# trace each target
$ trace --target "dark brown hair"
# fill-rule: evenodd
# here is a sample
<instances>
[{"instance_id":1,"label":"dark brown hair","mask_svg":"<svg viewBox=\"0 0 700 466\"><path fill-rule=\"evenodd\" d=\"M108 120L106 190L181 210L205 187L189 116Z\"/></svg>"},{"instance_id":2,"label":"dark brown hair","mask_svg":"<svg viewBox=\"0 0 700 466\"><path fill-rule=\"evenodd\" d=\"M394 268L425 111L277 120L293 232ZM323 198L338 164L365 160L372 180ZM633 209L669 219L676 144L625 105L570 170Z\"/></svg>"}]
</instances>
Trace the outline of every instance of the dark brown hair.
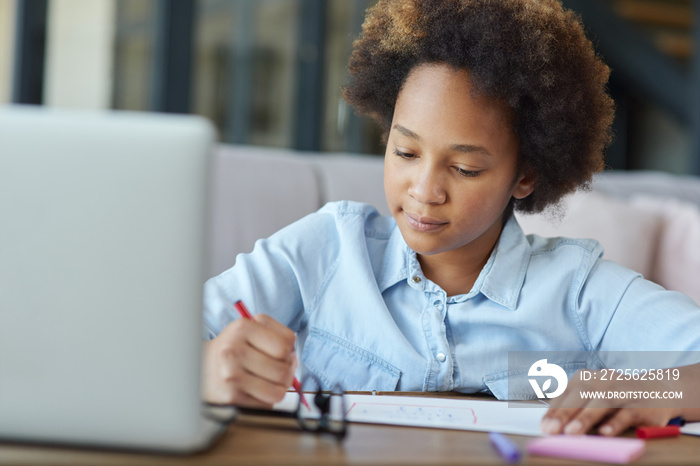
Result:
<instances>
[{"instance_id":1,"label":"dark brown hair","mask_svg":"<svg viewBox=\"0 0 700 466\"><path fill-rule=\"evenodd\" d=\"M593 174L603 169L605 149L610 142L614 103L605 90L610 70L595 53L576 14L563 8L558 0L381 0L368 11L359 38L354 42L349 64L351 80L344 90L344 98L360 112L373 117L388 135L397 97L410 71L419 64L443 63L458 69L468 69L477 92L506 102L512 110L514 129L520 141L520 170L536 177L535 189L531 195L515 202L515 209L524 212L538 212L580 187L587 187Z\"/></svg>"}]
</instances>

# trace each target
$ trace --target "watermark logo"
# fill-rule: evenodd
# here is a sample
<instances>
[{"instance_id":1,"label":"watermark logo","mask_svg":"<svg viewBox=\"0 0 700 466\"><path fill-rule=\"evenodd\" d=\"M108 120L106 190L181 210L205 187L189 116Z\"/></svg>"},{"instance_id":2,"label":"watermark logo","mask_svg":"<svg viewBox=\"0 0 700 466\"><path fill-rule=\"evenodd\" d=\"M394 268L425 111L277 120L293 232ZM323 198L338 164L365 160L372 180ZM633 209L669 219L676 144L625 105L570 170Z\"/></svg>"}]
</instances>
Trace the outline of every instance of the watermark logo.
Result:
<instances>
[{"instance_id":1,"label":"watermark logo","mask_svg":"<svg viewBox=\"0 0 700 466\"><path fill-rule=\"evenodd\" d=\"M528 372L528 376L533 377L549 377L541 387L536 379L528 379L538 398L555 398L561 395L566 389L568 382L568 378L565 371L559 366L555 364L547 362L547 359L540 359L531 366ZM557 382L556 390L552 392L547 392L551 387L553 377Z\"/></svg>"}]
</instances>

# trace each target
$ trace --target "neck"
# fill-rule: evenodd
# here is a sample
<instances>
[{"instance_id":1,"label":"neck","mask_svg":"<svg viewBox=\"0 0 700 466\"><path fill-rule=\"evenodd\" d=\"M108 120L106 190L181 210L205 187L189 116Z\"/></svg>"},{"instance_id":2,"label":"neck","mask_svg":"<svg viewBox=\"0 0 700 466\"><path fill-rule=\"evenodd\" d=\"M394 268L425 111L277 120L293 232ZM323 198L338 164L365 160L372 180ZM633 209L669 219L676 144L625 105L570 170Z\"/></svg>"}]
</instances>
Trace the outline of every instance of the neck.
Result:
<instances>
[{"instance_id":1,"label":"neck","mask_svg":"<svg viewBox=\"0 0 700 466\"><path fill-rule=\"evenodd\" d=\"M461 248L432 255L418 255L417 257L424 275L443 289L449 297L470 292L493 250L502 230L502 225L500 221L493 230L484 234Z\"/></svg>"},{"instance_id":2,"label":"neck","mask_svg":"<svg viewBox=\"0 0 700 466\"><path fill-rule=\"evenodd\" d=\"M446 292L448 296L453 296L468 293L472 289L475 282L487 261L489 256L487 256L467 262L439 261L437 256L418 256L424 275L439 286Z\"/></svg>"}]
</instances>

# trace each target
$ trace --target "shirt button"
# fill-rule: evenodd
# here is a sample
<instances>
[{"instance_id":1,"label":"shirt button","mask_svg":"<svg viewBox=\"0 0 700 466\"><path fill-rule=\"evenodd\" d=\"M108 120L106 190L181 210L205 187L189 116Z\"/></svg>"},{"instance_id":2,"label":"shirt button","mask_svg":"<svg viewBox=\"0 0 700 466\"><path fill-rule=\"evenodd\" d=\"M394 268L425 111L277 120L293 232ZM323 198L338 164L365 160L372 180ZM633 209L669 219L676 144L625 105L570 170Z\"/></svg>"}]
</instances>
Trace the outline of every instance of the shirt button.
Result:
<instances>
[{"instance_id":1,"label":"shirt button","mask_svg":"<svg viewBox=\"0 0 700 466\"><path fill-rule=\"evenodd\" d=\"M434 300L433 306L437 308L441 307L441 302L440 300L436 300L435 302Z\"/></svg>"},{"instance_id":2,"label":"shirt button","mask_svg":"<svg viewBox=\"0 0 700 466\"><path fill-rule=\"evenodd\" d=\"M445 354L441 352L442 353L438 353L436 357L439 362L444 362L446 360L446 356Z\"/></svg>"},{"instance_id":3,"label":"shirt button","mask_svg":"<svg viewBox=\"0 0 700 466\"><path fill-rule=\"evenodd\" d=\"M412 278L413 282L418 283L422 282L421 281L421 278L419 276L415 276Z\"/></svg>"}]
</instances>

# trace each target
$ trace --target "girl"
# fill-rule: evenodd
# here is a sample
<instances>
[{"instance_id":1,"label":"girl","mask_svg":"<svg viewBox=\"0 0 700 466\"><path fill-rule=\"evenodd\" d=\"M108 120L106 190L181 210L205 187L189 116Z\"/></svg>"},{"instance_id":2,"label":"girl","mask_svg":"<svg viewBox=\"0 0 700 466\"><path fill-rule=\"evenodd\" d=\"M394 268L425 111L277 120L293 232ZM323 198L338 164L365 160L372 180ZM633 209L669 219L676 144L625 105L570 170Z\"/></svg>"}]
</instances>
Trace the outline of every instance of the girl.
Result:
<instances>
[{"instance_id":1,"label":"girl","mask_svg":"<svg viewBox=\"0 0 700 466\"><path fill-rule=\"evenodd\" d=\"M213 402L267 407L282 398L297 368L296 348L301 360L301 373L314 373L327 388L339 383L345 390L400 390L486 392L500 399L527 397L507 387L523 369L509 367L508 352L527 351L550 352L550 358L570 377L581 368L619 367L618 351L700 349L700 314L694 302L680 294L666 291L631 271L601 259L602 250L596 241L525 236L511 212L539 212L578 188L587 186L593 174L603 168L603 151L609 142L614 105L605 88L609 71L594 52L577 17L555 0L381 0L368 13L350 60L351 81L343 96L360 111L374 117L386 132L385 193L393 218L381 217L372 206L351 202L332 203L257 244L252 254L238 256L234 267L205 284L206 349L205 398ZM546 432L583 433L604 419L600 432L613 436L634 423L661 424L678 415L695 416L695 411L669 407L651 411L627 404L592 404L560 396L542 423ZM254 321L238 319L233 303L240 299L259 313ZM678 355L666 365L686 365L699 360ZM588 355L582 364L566 352L582 352ZM698 378L685 371L683 381Z\"/></svg>"}]
</instances>

